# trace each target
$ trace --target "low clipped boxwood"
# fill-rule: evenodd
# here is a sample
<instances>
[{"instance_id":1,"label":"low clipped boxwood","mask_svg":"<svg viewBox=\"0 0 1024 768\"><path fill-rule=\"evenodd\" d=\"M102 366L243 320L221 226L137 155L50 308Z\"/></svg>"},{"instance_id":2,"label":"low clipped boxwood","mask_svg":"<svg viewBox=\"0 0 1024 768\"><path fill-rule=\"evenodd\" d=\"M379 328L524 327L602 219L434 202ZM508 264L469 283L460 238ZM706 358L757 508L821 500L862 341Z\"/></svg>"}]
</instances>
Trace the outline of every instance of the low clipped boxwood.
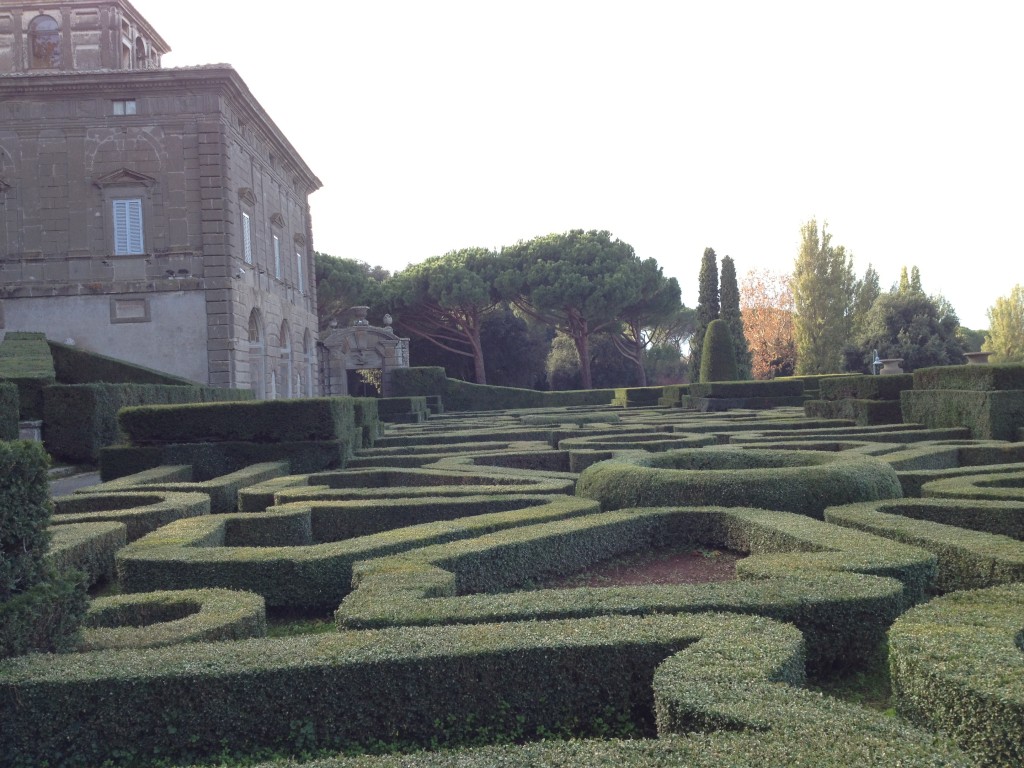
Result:
<instances>
[{"instance_id":1,"label":"low clipped boxwood","mask_svg":"<svg viewBox=\"0 0 1024 768\"><path fill-rule=\"evenodd\" d=\"M115 554L127 544L127 525L119 522L84 522L51 526L51 541L47 556L58 571L74 570L85 574L88 587L115 578Z\"/></svg>"},{"instance_id":2,"label":"low clipped boxwood","mask_svg":"<svg viewBox=\"0 0 1024 768\"><path fill-rule=\"evenodd\" d=\"M823 377L819 383L821 400L831 401L847 399L864 400L880 400L899 401L901 391L914 389L914 374L881 375L864 375L837 377Z\"/></svg>"},{"instance_id":3,"label":"low clipped boxwood","mask_svg":"<svg viewBox=\"0 0 1024 768\"><path fill-rule=\"evenodd\" d=\"M923 485L921 491L922 497L991 500L1024 501L1024 468L1013 471L967 475L934 480Z\"/></svg>"},{"instance_id":4,"label":"low clipped boxwood","mask_svg":"<svg viewBox=\"0 0 1024 768\"><path fill-rule=\"evenodd\" d=\"M982 590L955 592L911 610L895 622L889 634L889 657L894 698L898 713L916 723L948 733L964 748L974 754L980 766L1018 766L1024 764L1024 655L1021 651L1022 617L1024 613L1024 584L1010 584Z\"/></svg>"},{"instance_id":5,"label":"low clipped boxwood","mask_svg":"<svg viewBox=\"0 0 1024 768\"><path fill-rule=\"evenodd\" d=\"M331 507L325 504L275 506L264 512L217 515L180 519L126 546L117 555L118 578L124 592L219 587L254 592L264 596L268 606L301 609L334 609L351 588L352 566L357 561L400 552L407 549L551 519L591 514L597 510L597 503L567 496L516 496L499 494L464 500L464 504L411 506L397 509L392 521L395 526L405 525L411 516L437 515L432 522L380 531L389 519L383 514L360 522L358 513L346 504L340 507L348 522L331 520ZM340 535L359 527L376 526L379 532L338 541L313 541L313 530L320 536Z\"/></svg>"},{"instance_id":6,"label":"low clipped boxwood","mask_svg":"<svg viewBox=\"0 0 1024 768\"><path fill-rule=\"evenodd\" d=\"M1024 543L1020 540L1024 531L1024 506L1021 502L971 501L952 499L904 499L900 500L861 503L828 508L825 513L826 521L864 531L932 552L937 556L936 590L943 592L984 587L1024 580Z\"/></svg>"},{"instance_id":7,"label":"low clipped boxwood","mask_svg":"<svg viewBox=\"0 0 1024 768\"><path fill-rule=\"evenodd\" d=\"M499 738L535 739L559 732L593 736L610 723L629 723L641 734L660 738L636 740L631 754L623 742L554 741L473 753L424 752L380 758L336 758L320 764L343 765L557 765L633 766L752 764L795 764L822 766L891 766L898 755L902 766L968 766L967 761L950 745L892 720L801 691L801 638L793 628L756 617L703 614L688 616L620 617L443 628L405 628L150 649L71 654L49 660L28 657L0 664L0 750L19 768L49 760L71 767L97 764L111 758L134 764L156 756L173 761L263 749L294 753L316 748L352 750L387 743L405 747L446 746ZM87 691L105 692L82 705ZM359 696L339 696L338 691L359 691ZM823 727L832 738L820 739Z\"/></svg>"},{"instance_id":8,"label":"low clipped boxwood","mask_svg":"<svg viewBox=\"0 0 1024 768\"><path fill-rule=\"evenodd\" d=\"M687 392L691 397L702 398L718 398L733 399L763 397L770 398L800 397L803 393L803 383L797 380L777 379L766 381L727 381L705 382L690 384Z\"/></svg>"},{"instance_id":9,"label":"low clipped boxwood","mask_svg":"<svg viewBox=\"0 0 1024 768\"><path fill-rule=\"evenodd\" d=\"M197 589L108 596L95 599L91 602L84 620L84 630L77 651L88 651L122 648L151 648L193 642L203 642L263 637L266 633L265 601L259 595L222 589Z\"/></svg>"},{"instance_id":10,"label":"low clipped boxwood","mask_svg":"<svg viewBox=\"0 0 1024 768\"><path fill-rule=\"evenodd\" d=\"M69 524L92 522L115 522L125 524L127 541L132 541L170 522L181 518L210 514L210 496L200 493L162 492L155 490L126 489L122 492L99 492L81 493L53 499L55 513L51 523L57 529Z\"/></svg>"},{"instance_id":11,"label":"low clipped boxwood","mask_svg":"<svg viewBox=\"0 0 1024 768\"><path fill-rule=\"evenodd\" d=\"M837 452L717 448L713 449L687 449L647 455L638 453L619 457L590 466L580 476L576 490L577 495L598 500L604 510L632 507L650 507L679 505L748 506L793 512L821 518L825 507L838 504L899 497L903 494L896 473L888 464L874 457Z\"/></svg>"},{"instance_id":12,"label":"low clipped boxwood","mask_svg":"<svg viewBox=\"0 0 1024 768\"><path fill-rule=\"evenodd\" d=\"M761 614L797 625L808 640L808 667L819 674L866 658L876 649L891 621L910 604L921 599L934 577L935 557L930 553L790 513L748 509L702 508L631 509L546 522L418 548L357 564L354 571L355 588L335 613L340 628L363 628L415 624L449 624L567 618L619 613L659 613L710 610ZM660 547L658 546L724 546L756 555L738 562L739 581L707 584L540 590L510 593L510 589L540 579L577 572L613 556Z\"/></svg>"}]
</instances>

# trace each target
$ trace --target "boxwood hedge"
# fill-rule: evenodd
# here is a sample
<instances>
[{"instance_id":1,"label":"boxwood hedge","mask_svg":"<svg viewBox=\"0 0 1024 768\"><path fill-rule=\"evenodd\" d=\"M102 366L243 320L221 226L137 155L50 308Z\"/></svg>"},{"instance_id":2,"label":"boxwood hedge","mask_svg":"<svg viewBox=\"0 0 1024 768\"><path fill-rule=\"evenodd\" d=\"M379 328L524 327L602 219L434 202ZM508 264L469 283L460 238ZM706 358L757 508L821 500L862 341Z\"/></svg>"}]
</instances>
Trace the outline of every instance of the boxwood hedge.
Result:
<instances>
[{"instance_id":1,"label":"boxwood hedge","mask_svg":"<svg viewBox=\"0 0 1024 768\"><path fill-rule=\"evenodd\" d=\"M345 540L313 543L313 509L321 519L316 530L323 536L341 526L330 526L330 505L296 505L272 508L266 512L208 516L178 520L128 545L117 554L118 576L124 592L142 592L160 589L221 587L263 594L268 606L307 609L334 608L350 590L354 562L424 545L479 535L484 532L595 512L597 503L565 496L503 496L466 499L464 505L451 505L449 515L478 513L469 517L425 523ZM417 512L410 509L407 514L429 514L424 506ZM397 513L394 523L400 525L404 515ZM435 504L432 509L443 515L441 505Z\"/></svg>"},{"instance_id":2,"label":"boxwood hedge","mask_svg":"<svg viewBox=\"0 0 1024 768\"><path fill-rule=\"evenodd\" d=\"M884 719L801 692L801 638L795 629L756 617L703 614L693 616L605 617L581 620L438 628L404 628L147 649L73 654L46 660L26 656L0 664L0 748L16 768L51 760L69 766L95 765L110 757L128 763L156 756L179 761L201 755L266 748L291 752L311 747L369 747L379 743L448 746L506 733L528 739L564 730L583 735L610 721L626 720L645 733L663 735L700 729L710 732L696 740L692 753L752 755L753 745L736 743L746 730L757 743L757 754L821 755L821 726L831 726L845 739L840 751L831 737L825 751L845 755L837 765L893 765L893 757L907 755L904 765L965 765L958 753L932 737ZM448 764L459 753L395 757ZM545 751L578 750L577 743L536 745ZM514 765L518 751L507 748Z\"/></svg>"},{"instance_id":3,"label":"boxwood hedge","mask_svg":"<svg viewBox=\"0 0 1024 768\"><path fill-rule=\"evenodd\" d=\"M924 484L921 489L922 497L986 500L1003 500L1024 501L1024 469L1018 468L1010 471L979 473L935 480Z\"/></svg>"},{"instance_id":4,"label":"boxwood hedge","mask_svg":"<svg viewBox=\"0 0 1024 768\"><path fill-rule=\"evenodd\" d=\"M966 501L951 499L906 499L897 501L862 503L828 508L825 513L826 520L924 549L935 554L938 560L935 588L942 592L991 586L1003 583L1024 581L1024 543L1020 540L1024 531L1024 504L1018 502Z\"/></svg>"},{"instance_id":5,"label":"boxwood hedge","mask_svg":"<svg viewBox=\"0 0 1024 768\"><path fill-rule=\"evenodd\" d=\"M85 574L87 586L111 580L115 577L115 555L127 542L127 525L119 522L84 522L52 526L50 530L51 541L47 555L58 571L74 570Z\"/></svg>"},{"instance_id":6,"label":"boxwood hedge","mask_svg":"<svg viewBox=\"0 0 1024 768\"><path fill-rule=\"evenodd\" d=\"M83 493L53 498L55 516L51 520L55 533L68 524L92 522L116 522L125 525L127 541L132 541L170 522L182 518L209 514L211 510L210 496L200 493L164 492L156 490L141 489L136 491Z\"/></svg>"},{"instance_id":7,"label":"boxwood hedge","mask_svg":"<svg viewBox=\"0 0 1024 768\"><path fill-rule=\"evenodd\" d=\"M203 642L263 637L267 633L264 600L256 594L220 589L161 591L140 594L114 595L91 600L84 622L82 637L76 650L89 651L109 649L158 647L191 642Z\"/></svg>"},{"instance_id":8,"label":"boxwood hedge","mask_svg":"<svg viewBox=\"0 0 1024 768\"><path fill-rule=\"evenodd\" d=\"M441 624L580 617L611 613L689 612L712 610L758 613L796 624L807 637L810 668L819 673L839 664L861 661L876 648L890 623L906 606L920 599L934 578L935 557L929 553L789 513L735 508L667 508L622 510L543 523L405 551L399 555L361 562L354 567L355 591L346 598L335 614L340 628L378 627L399 624ZM626 587L528 591L511 594L504 591L537 579L576 572L610 557L660 546L684 544L688 546L723 546L757 555L738 563L739 582L691 586Z\"/></svg>"},{"instance_id":9,"label":"boxwood hedge","mask_svg":"<svg viewBox=\"0 0 1024 768\"><path fill-rule=\"evenodd\" d=\"M631 454L593 465L584 470L577 484L576 495L598 500L604 510L631 507L670 506L679 504L748 506L795 512L820 518L826 505L899 497L902 493L895 471L880 459L843 452L831 452L717 448L713 449L687 449L655 454Z\"/></svg>"},{"instance_id":10,"label":"boxwood hedge","mask_svg":"<svg viewBox=\"0 0 1024 768\"><path fill-rule=\"evenodd\" d=\"M955 592L918 607L898 619L890 631L889 650L893 693L898 713L912 721L949 733L960 745L974 753L980 766L1018 766L1024 764L1024 655L1021 651L1021 631L1024 612L1024 584L1011 584L982 590Z\"/></svg>"}]
</instances>

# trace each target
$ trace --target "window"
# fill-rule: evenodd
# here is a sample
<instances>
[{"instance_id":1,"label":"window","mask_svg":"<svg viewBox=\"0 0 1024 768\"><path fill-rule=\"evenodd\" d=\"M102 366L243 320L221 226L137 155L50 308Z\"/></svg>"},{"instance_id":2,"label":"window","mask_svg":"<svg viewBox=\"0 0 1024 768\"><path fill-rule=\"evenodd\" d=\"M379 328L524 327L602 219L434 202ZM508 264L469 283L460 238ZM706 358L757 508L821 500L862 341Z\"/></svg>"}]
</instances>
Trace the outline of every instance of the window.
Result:
<instances>
[{"instance_id":1,"label":"window","mask_svg":"<svg viewBox=\"0 0 1024 768\"><path fill-rule=\"evenodd\" d=\"M125 100L115 100L112 102L113 110L114 116L134 115L137 113L136 108L136 101L133 99L127 99Z\"/></svg>"},{"instance_id":2,"label":"window","mask_svg":"<svg viewBox=\"0 0 1024 768\"><path fill-rule=\"evenodd\" d=\"M243 246L244 262L251 265L253 262L252 243L250 221L249 214L242 212L242 242Z\"/></svg>"},{"instance_id":3,"label":"window","mask_svg":"<svg viewBox=\"0 0 1024 768\"><path fill-rule=\"evenodd\" d=\"M41 15L34 18L29 26L29 39L31 62L31 69L54 69L60 67L61 57L61 44L59 26L56 20L49 16Z\"/></svg>"},{"instance_id":4,"label":"window","mask_svg":"<svg viewBox=\"0 0 1024 768\"><path fill-rule=\"evenodd\" d=\"M296 252L297 282L297 288L300 293L304 293L303 264L303 258L301 253Z\"/></svg>"},{"instance_id":5,"label":"window","mask_svg":"<svg viewBox=\"0 0 1024 768\"><path fill-rule=\"evenodd\" d=\"M281 260L280 241L278 235L273 235L274 263L274 273L277 280L282 278Z\"/></svg>"},{"instance_id":6,"label":"window","mask_svg":"<svg viewBox=\"0 0 1024 768\"><path fill-rule=\"evenodd\" d=\"M142 199L116 199L112 201L113 209L114 255L135 255L144 253L142 207Z\"/></svg>"}]
</instances>

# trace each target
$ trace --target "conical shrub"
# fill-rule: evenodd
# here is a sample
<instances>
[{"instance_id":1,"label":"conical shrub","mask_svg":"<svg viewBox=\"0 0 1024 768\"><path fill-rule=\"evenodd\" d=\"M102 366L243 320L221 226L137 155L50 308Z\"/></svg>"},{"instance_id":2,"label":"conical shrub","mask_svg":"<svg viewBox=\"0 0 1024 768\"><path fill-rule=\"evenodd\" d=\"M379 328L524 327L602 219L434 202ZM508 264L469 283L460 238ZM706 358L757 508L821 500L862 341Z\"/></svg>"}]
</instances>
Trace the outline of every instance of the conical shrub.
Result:
<instances>
[{"instance_id":1,"label":"conical shrub","mask_svg":"<svg viewBox=\"0 0 1024 768\"><path fill-rule=\"evenodd\" d=\"M700 375L700 382L727 381L738 380L737 366L734 348L727 321L720 319L716 319L709 324L706 332L702 349Z\"/></svg>"}]
</instances>

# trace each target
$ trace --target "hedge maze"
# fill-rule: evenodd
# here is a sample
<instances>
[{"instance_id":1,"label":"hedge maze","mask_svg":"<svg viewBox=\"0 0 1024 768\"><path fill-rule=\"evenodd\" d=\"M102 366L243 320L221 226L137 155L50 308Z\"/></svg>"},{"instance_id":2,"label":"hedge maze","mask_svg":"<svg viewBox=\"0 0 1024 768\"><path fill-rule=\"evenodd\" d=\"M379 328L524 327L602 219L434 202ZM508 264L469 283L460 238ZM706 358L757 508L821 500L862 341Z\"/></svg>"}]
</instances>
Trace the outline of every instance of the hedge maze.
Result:
<instances>
[{"instance_id":1,"label":"hedge maze","mask_svg":"<svg viewBox=\"0 0 1024 768\"><path fill-rule=\"evenodd\" d=\"M106 449L105 483L53 501L47 561L54 572L82 571L93 592L78 635L53 654L12 655L0 663L0 764L15 766L296 765L324 768L422 766L1020 766L1024 754L1024 444L975 435L970 424L872 423L869 406L793 407L801 379L770 388L715 385L607 392L603 404L563 397L548 408L520 395L501 410L501 393L442 384L430 377L445 412L383 425L375 404L320 400L149 406L121 411L128 444ZM554 588L545 583L631 554L672 549L739 552L735 579L708 583ZM815 690L867 671L887 648L895 716ZM823 402L897 401L916 375L895 384L839 378L817 382ZM1006 371L991 373L977 387L1024 380ZM921 377L922 387L964 383L951 375ZM468 400L491 409L458 412Z\"/></svg>"}]
</instances>

